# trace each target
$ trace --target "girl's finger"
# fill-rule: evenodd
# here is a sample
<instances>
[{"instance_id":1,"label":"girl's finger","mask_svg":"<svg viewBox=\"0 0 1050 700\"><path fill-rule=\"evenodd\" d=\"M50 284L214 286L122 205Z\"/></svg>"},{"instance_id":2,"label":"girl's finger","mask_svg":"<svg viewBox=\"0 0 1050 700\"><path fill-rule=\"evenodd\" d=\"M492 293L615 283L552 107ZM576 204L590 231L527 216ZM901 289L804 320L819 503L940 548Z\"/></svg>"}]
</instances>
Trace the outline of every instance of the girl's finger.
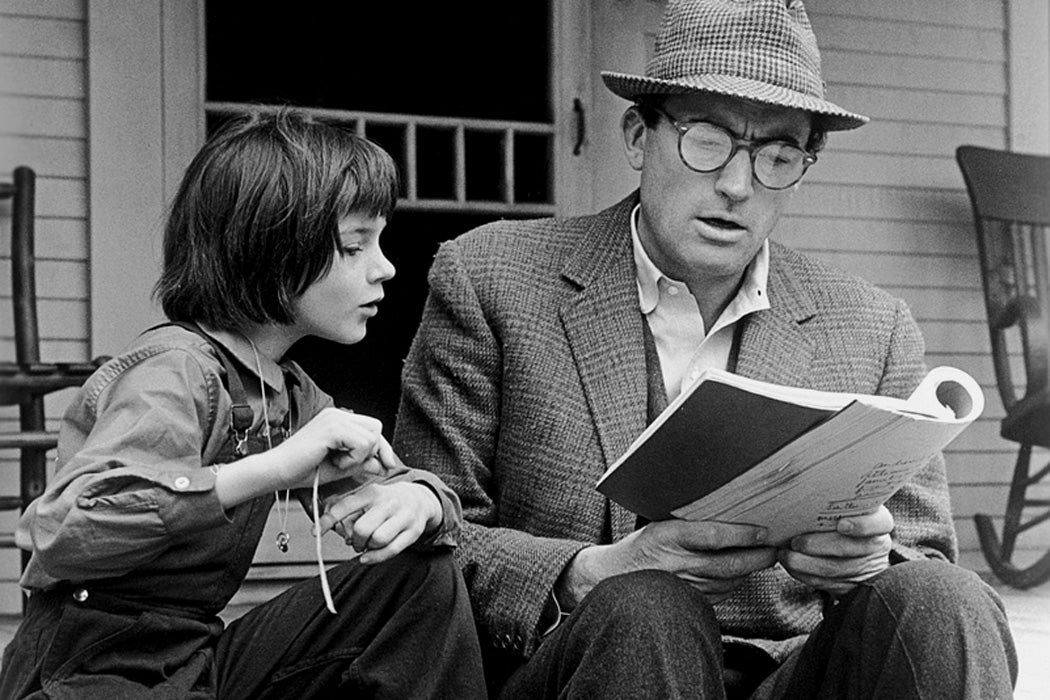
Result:
<instances>
[{"instance_id":1,"label":"girl's finger","mask_svg":"<svg viewBox=\"0 0 1050 700\"><path fill-rule=\"evenodd\" d=\"M410 531L402 531L391 543L379 549L365 551L360 558L361 564L374 564L391 559L409 546L419 538Z\"/></svg>"},{"instance_id":2,"label":"girl's finger","mask_svg":"<svg viewBox=\"0 0 1050 700\"><path fill-rule=\"evenodd\" d=\"M377 443L376 457L383 466L389 469L399 466L399 461L396 456L392 447L381 434Z\"/></svg>"}]
</instances>

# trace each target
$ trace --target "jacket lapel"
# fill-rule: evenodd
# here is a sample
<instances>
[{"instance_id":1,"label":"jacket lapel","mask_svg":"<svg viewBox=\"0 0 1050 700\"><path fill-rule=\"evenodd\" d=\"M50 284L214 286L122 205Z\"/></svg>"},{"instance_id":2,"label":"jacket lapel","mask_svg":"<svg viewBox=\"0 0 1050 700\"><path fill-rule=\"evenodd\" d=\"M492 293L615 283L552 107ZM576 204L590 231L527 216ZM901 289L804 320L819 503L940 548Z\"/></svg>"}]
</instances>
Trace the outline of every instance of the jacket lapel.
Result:
<instances>
[{"instance_id":1,"label":"jacket lapel","mask_svg":"<svg viewBox=\"0 0 1050 700\"><path fill-rule=\"evenodd\" d=\"M810 382L810 371L813 358L813 348L804 331L804 323L816 314L816 306L810 295L799 282L791 268L785 263L777 245L771 243L770 272L768 286L770 308L749 316L742 331L736 369L737 373L764 381L793 386L806 387Z\"/></svg>"},{"instance_id":2,"label":"jacket lapel","mask_svg":"<svg viewBox=\"0 0 1050 700\"><path fill-rule=\"evenodd\" d=\"M563 269L563 276L578 289L560 307L559 314L593 420L606 468L622 455L647 424L648 390L642 316L640 312L630 235L630 213L638 199L634 195L597 216ZM634 529L635 515L611 502L612 530L615 539ZM595 482L602 475L594 473Z\"/></svg>"}]
</instances>

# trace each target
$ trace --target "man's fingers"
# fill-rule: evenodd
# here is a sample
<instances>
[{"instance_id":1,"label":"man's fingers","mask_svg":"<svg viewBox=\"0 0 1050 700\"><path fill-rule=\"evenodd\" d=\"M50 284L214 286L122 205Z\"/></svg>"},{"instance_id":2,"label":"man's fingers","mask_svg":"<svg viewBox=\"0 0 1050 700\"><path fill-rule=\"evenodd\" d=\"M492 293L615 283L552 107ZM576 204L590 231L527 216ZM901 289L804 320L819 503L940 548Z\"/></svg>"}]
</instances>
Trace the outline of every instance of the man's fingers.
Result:
<instances>
[{"instance_id":1,"label":"man's fingers","mask_svg":"<svg viewBox=\"0 0 1050 700\"><path fill-rule=\"evenodd\" d=\"M884 534L865 537L843 536L836 532L809 533L795 537L790 544L790 550L810 555L831 558L852 558L889 551L892 546L892 541L889 535Z\"/></svg>"},{"instance_id":2,"label":"man's fingers","mask_svg":"<svg viewBox=\"0 0 1050 700\"><path fill-rule=\"evenodd\" d=\"M679 545L685 549L703 551L761 546L769 536L766 528L758 526L708 521L678 521L668 521L675 530L675 535Z\"/></svg>"},{"instance_id":3,"label":"man's fingers","mask_svg":"<svg viewBox=\"0 0 1050 700\"><path fill-rule=\"evenodd\" d=\"M893 516L885 506L881 506L871 513L841 518L836 525L836 532L851 537L867 537L879 535L887 535L892 532L894 525Z\"/></svg>"},{"instance_id":4,"label":"man's fingers","mask_svg":"<svg viewBox=\"0 0 1050 700\"><path fill-rule=\"evenodd\" d=\"M864 580L882 571L888 564L886 552L868 553L864 555L846 559L842 559L817 556L790 550L782 550L778 558L781 564L795 577L806 582L804 577L812 579L856 582Z\"/></svg>"}]
</instances>

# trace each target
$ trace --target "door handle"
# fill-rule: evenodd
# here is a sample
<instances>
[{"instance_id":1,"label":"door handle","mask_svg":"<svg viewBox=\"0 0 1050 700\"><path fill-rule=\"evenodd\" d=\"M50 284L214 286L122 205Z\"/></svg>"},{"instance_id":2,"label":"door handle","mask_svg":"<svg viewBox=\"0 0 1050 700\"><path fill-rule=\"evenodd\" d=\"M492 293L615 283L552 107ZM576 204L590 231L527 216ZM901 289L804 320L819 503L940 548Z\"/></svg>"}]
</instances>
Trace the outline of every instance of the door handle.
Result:
<instances>
[{"instance_id":1,"label":"door handle","mask_svg":"<svg viewBox=\"0 0 1050 700\"><path fill-rule=\"evenodd\" d=\"M582 101L578 98L574 98L573 103L573 109L576 119L576 139L573 151L574 156L580 156L585 137L585 113Z\"/></svg>"}]
</instances>

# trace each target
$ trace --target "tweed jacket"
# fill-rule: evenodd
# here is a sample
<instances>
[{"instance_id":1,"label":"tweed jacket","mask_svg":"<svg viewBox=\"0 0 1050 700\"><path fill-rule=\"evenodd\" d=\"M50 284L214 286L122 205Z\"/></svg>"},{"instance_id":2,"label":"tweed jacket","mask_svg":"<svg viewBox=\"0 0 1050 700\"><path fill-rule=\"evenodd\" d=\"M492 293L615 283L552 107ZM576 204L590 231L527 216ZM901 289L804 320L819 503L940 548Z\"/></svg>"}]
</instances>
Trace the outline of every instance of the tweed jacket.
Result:
<instances>
[{"instance_id":1,"label":"tweed jacket","mask_svg":"<svg viewBox=\"0 0 1050 700\"><path fill-rule=\"evenodd\" d=\"M467 523L457 553L467 581L483 640L504 653L528 657L541 640L536 625L557 577L579 549L591 544L618 541L636 528L636 517L595 490L597 480L647 426L648 369L630 234L630 213L637 201L637 192L604 212L579 218L495 222L442 245L429 272L430 294L403 373L402 397L394 446L408 463L436 471L461 498ZM922 337L905 304L867 283L772 242L768 294L771 308L750 316L741 333L736 372L762 380L813 389L907 396L925 373ZM755 574L716 610L725 635L752 640L780 658L821 620L821 596L789 577L779 566ZM943 460L939 455L888 503L895 518L893 561L925 557L953 559L956 553Z\"/></svg>"}]
</instances>

